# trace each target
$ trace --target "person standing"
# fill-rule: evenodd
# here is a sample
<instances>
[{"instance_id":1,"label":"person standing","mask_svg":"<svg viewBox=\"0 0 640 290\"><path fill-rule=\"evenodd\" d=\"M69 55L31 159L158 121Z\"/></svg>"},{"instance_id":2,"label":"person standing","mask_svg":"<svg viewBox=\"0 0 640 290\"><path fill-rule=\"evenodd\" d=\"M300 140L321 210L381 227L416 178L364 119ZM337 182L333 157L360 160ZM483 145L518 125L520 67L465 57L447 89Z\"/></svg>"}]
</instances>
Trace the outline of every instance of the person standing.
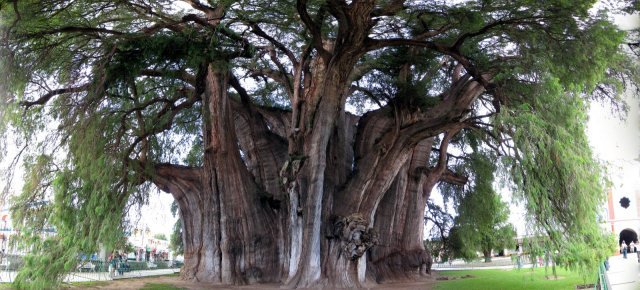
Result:
<instances>
[{"instance_id":1,"label":"person standing","mask_svg":"<svg viewBox=\"0 0 640 290\"><path fill-rule=\"evenodd\" d=\"M110 276L111 277L113 278L115 276L115 272L117 265L117 260L115 250L108 258L108 268Z\"/></svg>"},{"instance_id":2,"label":"person standing","mask_svg":"<svg viewBox=\"0 0 640 290\"><path fill-rule=\"evenodd\" d=\"M622 249L623 257L625 260L627 257L627 253L628 249L627 245L625 241L623 241L621 245Z\"/></svg>"},{"instance_id":3,"label":"person standing","mask_svg":"<svg viewBox=\"0 0 640 290\"><path fill-rule=\"evenodd\" d=\"M144 260L144 249L142 247L137 250L138 254L138 260L136 261L140 262Z\"/></svg>"}]
</instances>

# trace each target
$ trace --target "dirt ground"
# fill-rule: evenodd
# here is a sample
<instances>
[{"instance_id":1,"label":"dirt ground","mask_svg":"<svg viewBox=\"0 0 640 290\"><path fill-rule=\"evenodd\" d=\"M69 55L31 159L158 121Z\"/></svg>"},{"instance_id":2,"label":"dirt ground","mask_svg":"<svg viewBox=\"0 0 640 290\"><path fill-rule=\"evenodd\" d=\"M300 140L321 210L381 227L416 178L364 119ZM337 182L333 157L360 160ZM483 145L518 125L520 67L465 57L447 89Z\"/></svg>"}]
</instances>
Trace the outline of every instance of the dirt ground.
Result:
<instances>
[{"instance_id":1,"label":"dirt ground","mask_svg":"<svg viewBox=\"0 0 640 290\"><path fill-rule=\"evenodd\" d=\"M223 290L262 289L283 289L280 284L262 284L243 286L223 286L207 283L199 283L181 280L179 276L161 276L157 277L136 278L128 279L124 279L106 282L106 284L91 286L80 286L70 287L74 289L142 289L147 283L161 284L170 284L176 287L192 290L209 289ZM436 282L435 278L429 278L418 281L387 283L373 286L365 289L386 290L396 289L421 290L427 290L432 289Z\"/></svg>"}]
</instances>

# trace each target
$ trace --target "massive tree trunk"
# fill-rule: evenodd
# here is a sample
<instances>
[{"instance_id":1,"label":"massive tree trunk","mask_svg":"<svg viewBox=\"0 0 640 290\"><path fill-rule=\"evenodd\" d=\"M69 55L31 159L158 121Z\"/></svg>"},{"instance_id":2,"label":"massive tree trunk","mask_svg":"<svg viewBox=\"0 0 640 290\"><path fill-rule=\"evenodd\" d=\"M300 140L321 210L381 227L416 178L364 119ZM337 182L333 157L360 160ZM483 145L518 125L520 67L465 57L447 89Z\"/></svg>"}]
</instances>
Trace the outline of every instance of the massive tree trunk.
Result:
<instances>
[{"instance_id":1,"label":"massive tree trunk","mask_svg":"<svg viewBox=\"0 0 640 290\"><path fill-rule=\"evenodd\" d=\"M450 120L460 116L442 113L442 107L460 106L460 99L466 107L481 91L473 81L463 79L457 94L434 108L432 112L400 115L388 113L403 109L394 103L359 118L343 111L349 71L332 67L320 61L314 65L315 82L303 91L305 102L299 106L300 110L291 114L260 109L246 102L246 91L236 88L241 97L240 101L230 98L226 92L234 82L229 73L212 65L207 68L203 104L204 165L196 168L163 164L155 166L153 180L161 189L171 193L178 203L184 228L185 264L182 274L183 278L227 284L244 284L258 282L280 282L292 287L324 286L353 288L384 281L413 278L430 274L431 258L422 244L422 225L426 202L432 189L440 179L446 176L446 152L449 141L463 126ZM439 147L440 157L435 164L428 163L435 137L443 133Z\"/></svg>"},{"instance_id":2,"label":"massive tree trunk","mask_svg":"<svg viewBox=\"0 0 640 290\"><path fill-rule=\"evenodd\" d=\"M343 25L334 41L312 41L317 54L312 57L307 51L295 64L291 90L291 112L262 108L252 103L248 94L224 65L210 64L198 74L203 80L202 98L204 165L196 168L157 164L151 180L163 190L171 193L178 202L184 227L185 261L184 278L228 284L244 284L256 282L280 282L292 288L307 287L355 288L371 283L422 276L430 273L431 258L422 245L422 227L426 202L437 181L448 178L446 154L448 142L465 126L464 115L473 102L484 90L485 75L481 82L468 75L456 77L438 104L424 111L393 101L360 117L346 113L345 106L356 62L367 50L373 1L360 1L348 7L334 7L330 12ZM439 158L431 164L432 147L439 145ZM306 14L300 13L312 31L316 28ZM231 87L238 93L239 99L232 98L227 92ZM400 71L407 77L409 66Z\"/></svg>"},{"instance_id":3,"label":"massive tree trunk","mask_svg":"<svg viewBox=\"0 0 640 290\"><path fill-rule=\"evenodd\" d=\"M264 189L260 189L241 156L232 109L227 93L229 73L211 66L207 69L206 86L203 103L204 129L204 164L202 168L184 168L176 166L156 166L155 182L160 188L173 194L178 203L184 230L185 266L181 276L186 278L228 284L243 284L255 282L270 282L279 281L283 270L282 264L283 252L287 249L282 243L282 225L278 224L277 212L282 209L280 201L265 197Z\"/></svg>"}]
</instances>

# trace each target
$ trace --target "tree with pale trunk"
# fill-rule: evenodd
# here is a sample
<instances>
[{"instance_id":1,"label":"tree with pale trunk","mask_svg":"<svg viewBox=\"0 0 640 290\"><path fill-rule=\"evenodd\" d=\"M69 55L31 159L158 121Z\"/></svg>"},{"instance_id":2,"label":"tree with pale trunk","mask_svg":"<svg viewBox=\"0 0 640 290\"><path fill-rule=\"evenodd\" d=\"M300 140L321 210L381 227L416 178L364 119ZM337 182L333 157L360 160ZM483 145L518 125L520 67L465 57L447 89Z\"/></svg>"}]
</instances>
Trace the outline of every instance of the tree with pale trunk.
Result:
<instances>
[{"instance_id":1,"label":"tree with pale trunk","mask_svg":"<svg viewBox=\"0 0 640 290\"><path fill-rule=\"evenodd\" d=\"M148 202L153 187L171 195L179 206L185 262L180 274L184 279L225 284L280 283L289 287L354 287L400 279L412 279L430 274L431 256L424 250L422 229L426 203L435 185L448 194L463 193L475 174L462 169L472 146L493 150L499 170L538 227L561 247L567 236L596 250L602 246L587 237L600 233L595 219L603 197L601 167L593 159L583 128L591 99L619 104L618 92L637 79L637 60L624 49L625 35L608 20L606 12L589 12L595 1L530 1L278 0L170 1L166 0L0 1L0 98L0 132L16 141L18 156L6 159L12 164L22 161L25 171L23 192L11 200L13 218L30 253L14 284L20 288L47 288L60 282L64 273L72 270L78 252L93 252L101 245L111 248L134 222L127 213ZM57 235L45 238L39 234L46 225L56 227ZM585 265L603 257L597 254L584 261Z\"/></svg>"}]
</instances>

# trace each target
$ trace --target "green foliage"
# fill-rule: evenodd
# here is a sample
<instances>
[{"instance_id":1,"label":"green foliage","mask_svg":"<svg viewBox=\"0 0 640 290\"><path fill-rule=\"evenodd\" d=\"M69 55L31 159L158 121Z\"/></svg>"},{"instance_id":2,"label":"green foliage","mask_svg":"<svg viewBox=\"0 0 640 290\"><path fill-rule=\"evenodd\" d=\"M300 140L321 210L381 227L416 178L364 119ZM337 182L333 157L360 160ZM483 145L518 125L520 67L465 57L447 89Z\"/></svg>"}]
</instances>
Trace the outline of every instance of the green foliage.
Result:
<instances>
[{"instance_id":1,"label":"green foliage","mask_svg":"<svg viewBox=\"0 0 640 290\"><path fill-rule=\"evenodd\" d=\"M160 234L155 234L154 237L155 239L164 240L166 241L167 239L166 235L163 233L158 233Z\"/></svg>"},{"instance_id":2,"label":"green foliage","mask_svg":"<svg viewBox=\"0 0 640 290\"><path fill-rule=\"evenodd\" d=\"M553 240L553 249L575 256L576 260L563 264L573 269L592 269L611 252L606 250L610 247L597 223L597 214L604 203L606 197L603 185L602 166L592 159L592 154L585 135L586 107L578 92L568 92L557 79L550 78L538 88L537 98L530 103L508 108L508 114L502 115L498 120L500 125L511 130L514 145L517 150L514 157L503 158L506 167L511 173L516 186L516 196L526 201L526 206L531 218L536 220L538 226ZM573 241L568 244L561 241Z\"/></svg>"},{"instance_id":3,"label":"green foliage","mask_svg":"<svg viewBox=\"0 0 640 290\"><path fill-rule=\"evenodd\" d=\"M183 235L182 220L178 218L173 227L173 231L170 237L170 248L176 255L180 255L184 254ZM178 203L174 201L171 206L171 211L174 217L178 214L179 209L177 204Z\"/></svg>"},{"instance_id":4,"label":"green foliage","mask_svg":"<svg viewBox=\"0 0 640 290\"><path fill-rule=\"evenodd\" d=\"M92 122L86 128L88 134L83 136L74 136L69 141L70 153L66 169L48 170L43 169L57 167L52 158L40 156L27 163L25 167L30 169L28 176L39 181L25 183L22 193L12 201L12 211L15 227L20 229L21 246L32 251L25 257L25 265L16 277L15 284L18 288L50 288L59 284L64 273L72 270L76 266L78 253L82 252L89 253L98 251L99 242L108 248L124 248L123 211L126 205L129 191L119 192L115 185L122 180L117 169L119 165L110 161L103 151L104 144L99 144L100 140L92 139L91 130L98 130ZM52 228L57 232L55 236L47 237L45 233Z\"/></svg>"},{"instance_id":5,"label":"green foliage","mask_svg":"<svg viewBox=\"0 0 640 290\"><path fill-rule=\"evenodd\" d=\"M450 231L454 222L453 217L447 212L446 208L442 208L429 200L427 203L427 212L425 215L425 221L429 223L433 223L433 226L428 236L432 238L424 241L425 247L431 254L433 258L441 256L441 258L446 259L453 256L451 244L451 235ZM455 246L455 250L458 251L463 248L460 241L454 237Z\"/></svg>"},{"instance_id":6,"label":"green foliage","mask_svg":"<svg viewBox=\"0 0 640 290\"><path fill-rule=\"evenodd\" d=\"M124 247L122 249L125 254L132 253L136 250L132 243L131 243L127 241L125 242L124 243Z\"/></svg>"},{"instance_id":7,"label":"green foliage","mask_svg":"<svg viewBox=\"0 0 640 290\"><path fill-rule=\"evenodd\" d=\"M508 205L502 201L500 196L493 190L494 173L496 169L493 156L486 156L475 152L471 157L470 166L474 174L473 186L464 196L457 207L458 215L455 219L454 227L451 231L450 237L456 256L469 260L477 258L476 251L489 254L489 260L492 250L498 251L513 246L516 233L514 227L507 222L509 215Z\"/></svg>"}]
</instances>

